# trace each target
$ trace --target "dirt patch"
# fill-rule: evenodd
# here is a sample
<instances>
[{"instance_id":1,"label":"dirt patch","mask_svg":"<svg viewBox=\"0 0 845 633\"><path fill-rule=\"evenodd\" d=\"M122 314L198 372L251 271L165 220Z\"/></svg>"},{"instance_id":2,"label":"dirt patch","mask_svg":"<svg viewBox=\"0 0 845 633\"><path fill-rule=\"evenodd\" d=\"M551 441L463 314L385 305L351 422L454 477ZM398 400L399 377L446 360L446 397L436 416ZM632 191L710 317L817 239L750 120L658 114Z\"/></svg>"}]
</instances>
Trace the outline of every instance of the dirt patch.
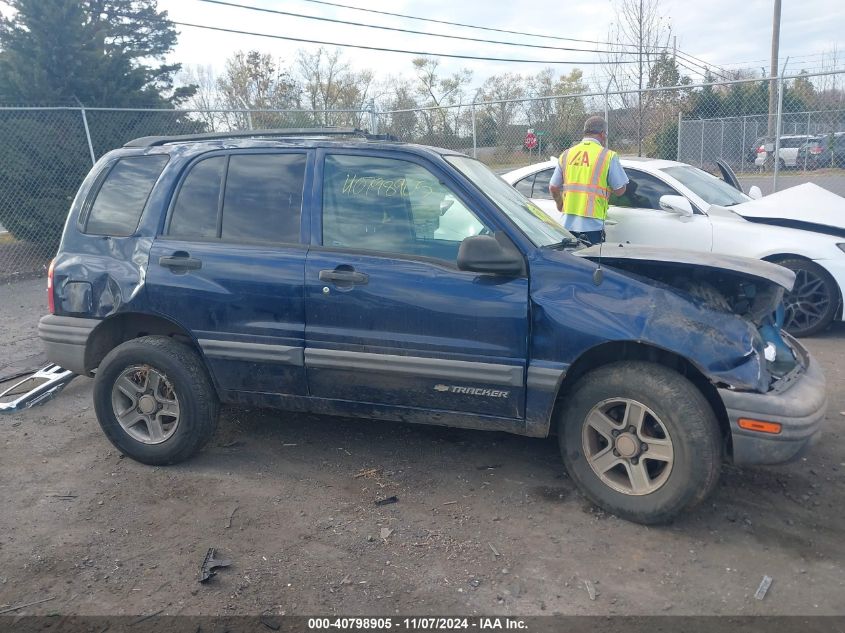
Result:
<instances>
[{"instance_id":1,"label":"dirt patch","mask_svg":"<svg viewBox=\"0 0 845 633\"><path fill-rule=\"evenodd\" d=\"M50 256L46 255L31 243L14 240L8 233L1 233L0 238L0 283L4 283L45 275L50 261Z\"/></svg>"},{"instance_id":2,"label":"dirt patch","mask_svg":"<svg viewBox=\"0 0 845 633\"><path fill-rule=\"evenodd\" d=\"M826 371L831 402L822 441L806 458L782 467L747 469L725 467L716 495L669 527L648 528L621 521L587 504L564 474L555 440L531 439L502 434L227 408L212 444L190 463L154 469L123 458L103 437L92 410L90 380L78 378L56 399L29 411L1 417L0 472L0 607L55 595L55 600L25 610L31 613L96 614L209 614L423 614L845 614L842 545L845 535L845 374L840 362L845 350L845 326L807 343ZM3 337L31 336L44 299L40 280L0 290L0 300L28 307L8 320ZM208 547L234 562L204 585L196 579ZM753 599L764 574L774 578L765 600ZM396 495L398 502L378 507L374 501ZM584 581L592 583L596 600L591 600Z\"/></svg>"}]
</instances>

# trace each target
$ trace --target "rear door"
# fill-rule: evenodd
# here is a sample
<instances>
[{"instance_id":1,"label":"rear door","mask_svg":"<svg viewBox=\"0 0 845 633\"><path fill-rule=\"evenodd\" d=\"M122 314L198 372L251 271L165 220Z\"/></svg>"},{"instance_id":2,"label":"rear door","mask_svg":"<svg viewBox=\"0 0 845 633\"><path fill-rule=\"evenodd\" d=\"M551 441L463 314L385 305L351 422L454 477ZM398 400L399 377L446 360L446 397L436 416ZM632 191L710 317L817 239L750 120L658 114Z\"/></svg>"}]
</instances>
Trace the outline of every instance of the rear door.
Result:
<instances>
[{"instance_id":1,"label":"rear door","mask_svg":"<svg viewBox=\"0 0 845 633\"><path fill-rule=\"evenodd\" d=\"M712 247L712 226L709 218L694 207L694 216L688 217L660 209L659 200L662 195L681 195L678 191L654 175L636 169L626 168L629 181L623 196L611 195L606 230L606 242L668 247L708 252Z\"/></svg>"},{"instance_id":2,"label":"rear door","mask_svg":"<svg viewBox=\"0 0 845 633\"><path fill-rule=\"evenodd\" d=\"M182 325L196 338L220 387L227 390L306 395L303 361L304 333L304 303L303 288L307 227L302 225L303 189L310 178L311 159L306 151L264 151L218 152L202 156L188 167L177 188L162 232L152 245L146 287L151 306L158 313Z\"/></svg>"},{"instance_id":3,"label":"rear door","mask_svg":"<svg viewBox=\"0 0 845 633\"><path fill-rule=\"evenodd\" d=\"M455 263L462 238L492 232L498 228L481 214L441 168L415 156L338 150L319 157L314 205L322 204L322 215L314 213L314 243L309 250L306 267L306 365L310 394L319 398L514 418L524 416L524 385L528 332L528 278L504 277L459 271Z\"/></svg>"}]
</instances>

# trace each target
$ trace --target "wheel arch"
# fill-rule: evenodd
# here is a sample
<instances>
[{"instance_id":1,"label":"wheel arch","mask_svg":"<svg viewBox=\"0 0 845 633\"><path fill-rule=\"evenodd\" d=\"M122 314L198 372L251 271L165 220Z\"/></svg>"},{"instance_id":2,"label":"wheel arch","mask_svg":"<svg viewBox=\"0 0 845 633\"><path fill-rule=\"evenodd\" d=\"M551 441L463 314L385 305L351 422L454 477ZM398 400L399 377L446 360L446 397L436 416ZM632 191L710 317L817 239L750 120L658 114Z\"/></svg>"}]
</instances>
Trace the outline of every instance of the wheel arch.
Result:
<instances>
[{"instance_id":1,"label":"wheel arch","mask_svg":"<svg viewBox=\"0 0 845 633\"><path fill-rule=\"evenodd\" d=\"M786 260L793 259L797 259L809 262L819 267L827 273L833 280L838 293L838 306L834 318L836 320L841 320L843 315L843 309L845 309L845 302L843 299L845 296L845 289L838 282L836 278L827 269L822 263L802 254L781 252L764 256L761 259L768 262L778 264Z\"/></svg>"},{"instance_id":2,"label":"wheel arch","mask_svg":"<svg viewBox=\"0 0 845 633\"><path fill-rule=\"evenodd\" d=\"M725 406L716 388L692 362L680 355L660 347L637 341L611 341L591 348L582 354L568 369L559 387L554 406L551 421L557 420L568 393L582 376L602 366L621 361L640 361L654 363L676 371L689 380L702 394L710 405L717 419L726 453L731 454L731 442L730 423ZM551 431L555 433L555 426L551 424Z\"/></svg>"},{"instance_id":3,"label":"wheel arch","mask_svg":"<svg viewBox=\"0 0 845 633\"><path fill-rule=\"evenodd\" d=\"M129 312L113 315L103 320L90 334L85 352L85 368L89 372L97 368L108 353L117 346L127 341L149 335L158 335L167 336L193 348L203 358L202 352L196 341L187 330L175 322L162 316L145 313Z\"/></svg>"}]
</instances>

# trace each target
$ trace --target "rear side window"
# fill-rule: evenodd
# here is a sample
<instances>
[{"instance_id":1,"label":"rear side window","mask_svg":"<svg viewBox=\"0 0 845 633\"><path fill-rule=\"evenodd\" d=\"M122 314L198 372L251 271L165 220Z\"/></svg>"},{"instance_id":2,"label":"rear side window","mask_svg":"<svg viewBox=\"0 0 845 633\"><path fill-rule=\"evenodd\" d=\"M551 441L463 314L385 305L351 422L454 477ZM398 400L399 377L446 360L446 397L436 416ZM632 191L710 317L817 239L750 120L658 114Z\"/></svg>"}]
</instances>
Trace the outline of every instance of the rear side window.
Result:
<instances>
[{"instance_id":1,"label":"rear side window","mask_svg":"<svg viewBox=\"0 0 845 633\"><path fill-rule=\"evenodd\" d=\"M204 159L193 166L180 187L172 212L167 234L178 239L222 239L227 241L244 242L299 243L300 239L300 225L306 157L304 153L285 154L237 154Z\"/></svg>"},{"instance_id":2,"label":"rear side window","mask_svg":"<svg viewBox=\"0 0 845 633\"><path fill-rule=\"evenodd\" d=\"M136 229L150 193L169 158L166 154L155 156L139 156L122 158L114 164L103 181L89 212L84 232L88 234L116 236L122 237L132 235Z\"/></svg>"},{"instance_id":3,"label":"rear side window","mask_svg":"<svg viewBox=\"0 0 845 633\"><path fill-rule=\"evenodd\" d=\"M226 156L220 156L200 161L195 164L183 182L175 204L169 229L169 235L185 239L212 239L218 237L218 211L221 185L226 163Z\"/></svg>"},{"instance_id":4,"label":"rear side window","mask_svg":"<svg viewBox=\"0 0 845 633\"><path fill-rule=\"evenodd\" d=\"M231 155L227 176L222 221L222 239L232 241L263 242L299 242L302 198L306 158L305 154Z\"/></svg>"},{"instance_id":5,"label":"rear side window","mask_svg":"<svg viewBox=\"0 0 845 633\"><path fill-rule=\"evenodd\" d=\"M531 174L531 175L522 179L517 182L515 186L518 191L528 198L532 198L532 191L535 174Z\"/></svg>"}]
</instances>

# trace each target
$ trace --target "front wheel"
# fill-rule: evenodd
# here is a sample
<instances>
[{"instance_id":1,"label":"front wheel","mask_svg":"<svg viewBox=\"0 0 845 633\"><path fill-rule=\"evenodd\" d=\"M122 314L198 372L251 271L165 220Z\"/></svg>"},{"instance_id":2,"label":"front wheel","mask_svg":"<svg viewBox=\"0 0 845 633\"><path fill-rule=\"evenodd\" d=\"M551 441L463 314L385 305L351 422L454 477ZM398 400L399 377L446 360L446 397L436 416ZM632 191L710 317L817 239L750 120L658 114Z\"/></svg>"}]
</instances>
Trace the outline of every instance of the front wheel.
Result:
<instances>
[{"instance_id":1,"label":"front wheel","mask_svg":"<svg viewBox=\"0 0 845 633\"><path fill-rule=\"evenodd\" d=\"M784 295L785 316L784 321L784 329L795 337L805 337L815 335L828 327L835 317L839 306L839 292L836 282L827 271L812 261L796 258L779 260L777 263L793 271L796 277L793 289Z\"/></svg>"},{"instance_id":2,"label":"front wheel","mask_svg":"<svg viewBox=\"0 0 845 633\"><path fill-rule=\"evenodd\" d=\"M580 378L568 396L559 421L558 435L564 463L569 474L585 495L598 506L622 518L644 524L666 523L704 499L717 484L721 462L721 436L717 420L708 402L697 388L683 376L664 366L643 362L620 362L601 367Z\"/></svg>"},{"instance_id":3,"label":"front wheel","mask_svg":"<svg viewBox=\"0 0 845 633\"><path fill-rule=\"evenodd\" d=\"M97 370L94 385L94 402L97 418L108 439L122 452L140 462L153 465L172 464L186 460L200 450L213 434L216 427L219 409L218 400L201 358L194 350L167 337L147 336L123 343L107 354Z\"/></svg>"}]
</instances>

